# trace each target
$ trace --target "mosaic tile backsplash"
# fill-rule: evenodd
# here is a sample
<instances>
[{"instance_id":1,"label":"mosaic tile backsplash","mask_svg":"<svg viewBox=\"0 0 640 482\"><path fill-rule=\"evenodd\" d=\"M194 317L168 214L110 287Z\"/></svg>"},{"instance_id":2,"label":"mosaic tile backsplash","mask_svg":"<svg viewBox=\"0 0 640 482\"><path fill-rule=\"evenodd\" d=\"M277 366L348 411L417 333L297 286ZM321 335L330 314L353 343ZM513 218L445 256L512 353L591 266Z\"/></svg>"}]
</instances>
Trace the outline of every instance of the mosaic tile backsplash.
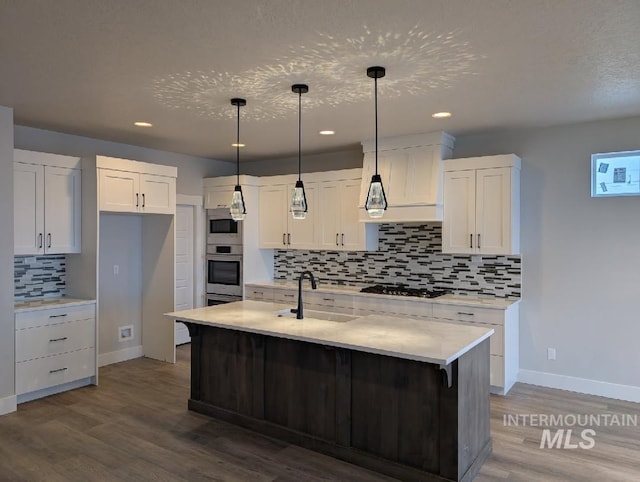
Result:
<instances>
[{"instance_id":1,"label":"mosaic tile backsplash","mask_svg":"<svg viewBox=\"0 0 640 482\"><path fill-rule=\"evenodd\" d=\"M66 260L64 255L45 255L41 256L14 256L14 295L15 299L28 299L44 297L59 297L65 295L66 279Z\"/></svg>"},{"instance_id":2,"label":"mosaic tile backsplash","mask_svg":"<svg viewBox=\"0 0 640 482\"><path fill-rule=\"evenodd\" d=\"M521 256L483 256L479 262L472 262L471 256L445 254L441 252L441 224L432 223L426 224L405 223L401 224L381 224L379 228L379 250L375 252L340 252L332 251L276 250L274 262L274 279L293 281L303 268L311 270L321 283L362 287L374 284L405 284L411 288L444 289L460 295L491 296L506 298L519 298L521 294Z\"/></svg>"}]
</instances>

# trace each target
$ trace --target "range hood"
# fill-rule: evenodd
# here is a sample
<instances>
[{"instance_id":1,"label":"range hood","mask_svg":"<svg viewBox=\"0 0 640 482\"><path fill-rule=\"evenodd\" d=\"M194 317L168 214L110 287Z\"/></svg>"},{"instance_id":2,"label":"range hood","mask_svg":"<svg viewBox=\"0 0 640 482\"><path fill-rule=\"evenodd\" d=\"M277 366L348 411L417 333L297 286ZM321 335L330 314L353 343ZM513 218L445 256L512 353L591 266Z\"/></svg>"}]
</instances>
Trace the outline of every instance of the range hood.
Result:
<instances>
[{"instance_id":1,"label":"range hood","mask_svg":"<svg viewBox=\"0 0 640 482\"><path fill-rule=\"evenodd\" d=\"M388 207L382 218L371 219L364 208L371 178L375 171L375 140L362 141L364 155L361 190L359 203L360 221L382 223L442 221L443 217L442 200L443 175L442 160L451 158L455 139L446 132L438 132L392 137L378 139L378 171L381 176L387 199Z\"/></svg>"}]
</instances>

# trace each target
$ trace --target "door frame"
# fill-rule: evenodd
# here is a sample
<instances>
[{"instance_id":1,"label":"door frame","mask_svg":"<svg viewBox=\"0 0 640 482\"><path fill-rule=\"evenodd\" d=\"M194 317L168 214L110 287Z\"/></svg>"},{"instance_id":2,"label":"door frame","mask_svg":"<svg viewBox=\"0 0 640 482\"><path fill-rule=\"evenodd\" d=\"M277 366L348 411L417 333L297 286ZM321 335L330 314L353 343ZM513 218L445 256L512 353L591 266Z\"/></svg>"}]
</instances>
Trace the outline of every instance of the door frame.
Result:
<instances>
[{"instance_id":1,"label":"door frame","mask_svg":"<svg viewBox=\"0 0 640 482\"><path fill-rule=\"evenodd\" d=\"M176 194L176 206L191 206L193 209L193 220L194 232L193 247L193 264L194 308L205 307L205 247L204 242L205 236L204 232L205 218L205 214L203 196L195 195Z\"/></svg>"}]
</instances>

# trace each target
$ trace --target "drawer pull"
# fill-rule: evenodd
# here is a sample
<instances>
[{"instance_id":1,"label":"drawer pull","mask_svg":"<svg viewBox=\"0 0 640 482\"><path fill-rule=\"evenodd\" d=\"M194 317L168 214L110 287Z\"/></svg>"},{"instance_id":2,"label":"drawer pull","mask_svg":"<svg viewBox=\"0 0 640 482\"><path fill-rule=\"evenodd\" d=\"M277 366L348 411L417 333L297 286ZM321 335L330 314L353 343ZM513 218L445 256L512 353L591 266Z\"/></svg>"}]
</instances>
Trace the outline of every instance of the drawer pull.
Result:
<instances>
[{"instance_id":1,"label":"drawer pull","mask_svg":"<svg viewBox=\"0 0 640 482\"><path fill-rule=\"evenodd\" d=\"M253 291L254 295L263 295L263 292L261 291Z\"/></svg>"},{"instance_id":2,"label":"drawer pull","mask_svg":"<svg viewBox=\"0 0 640 482\"><path fill-rule=\"evenodd\" d=\"M474 316L474 313L466 312L457 312L458 315L461 315Z\"/></svg>"},{"instance_id":3,"label":"drawer pull","mask_svg":"<svg viewBox=\"0 0 640 482\"><path fill-rule=\"evenodd\" d=\"M295 296L292 294L285 294L282 296L287 297L293 298Z\"/></svg>"},{"instance_id":4,"label":"drawer pull","mask_svg":"<svg viewBox=\"0 0 640 482\"><path fill-rule=\"evenodd\" d=\"M66 312L65 314L53 315L49 315L49 318L56 318L65 317L67 316Z\"/></svg>"},{"instance_id":5,"label":"drawer pull","mask_svg":"<svg viewBox=\"0 0 640 482\"><path fill-rule=\"evenodd\" d=\"M63 368L52 370L49 371L50 374L66 371L69 368L65 367Z\"/></svg>"},{"instance_id":6,"label":"drawer pull","mask_svg":"<svg viewBox=\"0 0 640 482\"><path fill-rule=\"evenodd\" d=\"M335 299L331 298L322 298L324 302L325 301L335 301Z\"/></svg>"},{"instance_id":7,"label":"drawer pull","mask_svg":"<svg viewBox=\"0 0 640 482\"><path fill-rule=\"evenodd\" d=\"M64 341L68 339L68 337L62 337L60 338L50 339L49 342L53 342Z\"/></svg>"}]
</instances>

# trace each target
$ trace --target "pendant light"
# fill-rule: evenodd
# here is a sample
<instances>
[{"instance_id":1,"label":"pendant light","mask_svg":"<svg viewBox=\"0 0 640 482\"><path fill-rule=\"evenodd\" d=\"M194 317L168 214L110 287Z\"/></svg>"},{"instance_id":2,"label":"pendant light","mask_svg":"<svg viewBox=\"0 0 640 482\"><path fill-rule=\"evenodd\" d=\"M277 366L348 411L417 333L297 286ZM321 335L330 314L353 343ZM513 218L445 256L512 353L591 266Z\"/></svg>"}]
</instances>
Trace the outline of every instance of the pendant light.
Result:
<instances>
[{"instance_id":1,"label":"pendant light","mask_svg":"<svg viewBox=\"0 0 640 482\"><path fill-rule=\"evenodd\" d=\"M303 84L293 84L291 90L299 95L298 110L298 178L291 198L290 209L293 219L305 219L307 212L307 201L303 183L301 179L301 97L303 93L307 93L309 89L307 85Z\"/></svg>"},{"instance_id":2,"label":"pendant light","mask_svg":"<svg viewBox=\"0 0 640 482\"><path fill-rule=\"evenodd\" d=\"M377 85L377 79L381 78L385 76L385 68L377 66L367 68L367 76L374 79L375 105L375 173L372 177L365 206L370 218L381 218L387 208L387 202L386 197L382 183L381 177L378 173L378 118Z\"/></svg>"},{"instance_id":3,"label":"pendant light","mask_svg":"<svg viewBox=\"0 0 640 482\"><path fill-rule=\"evenodd\" d=\"M239 136L240 128L240 107L246 105L246 100L239 98L231 98L231 104L237 107L237 132L236 147L237 181L233 193L230 208L230 214L232 219L236 221L244 220L246 215L246 209L243 197L243 195L239 180L239 162L240 140Z\"/></svg>"}]
</instances>

